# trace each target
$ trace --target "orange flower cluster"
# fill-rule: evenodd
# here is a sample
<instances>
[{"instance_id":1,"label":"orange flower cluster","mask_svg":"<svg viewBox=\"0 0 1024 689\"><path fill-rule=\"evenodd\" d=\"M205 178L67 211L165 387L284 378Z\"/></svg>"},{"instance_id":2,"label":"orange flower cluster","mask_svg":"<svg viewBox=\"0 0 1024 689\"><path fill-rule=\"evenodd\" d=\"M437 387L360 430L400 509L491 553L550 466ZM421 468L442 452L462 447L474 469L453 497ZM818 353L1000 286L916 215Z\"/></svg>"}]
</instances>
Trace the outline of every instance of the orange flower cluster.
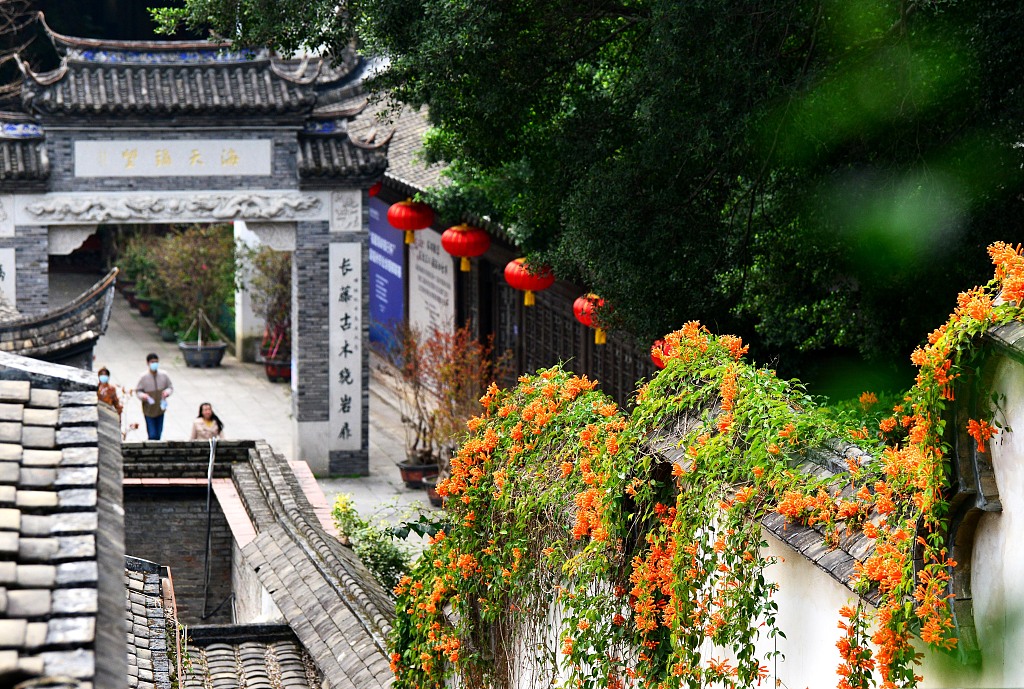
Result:
<instances>
[{"instance_id":1,"label":"orange flower cluster","mask_svg":"<svg viewBox=\"0 0 1024 689\"><path fill-rule=\"evenodd\" d=\"M955 316L961 318L970 318L977 321L988 321L992 314L993 304L992 298L984 288L979 287L966 292L961 292L958 296L958 305L954 312Z\"/></svg>"},{"instance_id":2,"label":"orange flower cluster","mask_svg":"<svg viewBox=\"0 0 1024 689\"><path fill-rule=\"evenodd\" d=\"M1020 304L1024 301L1024 250L1019 244L1015 247L1003 242L996 242L987 249L995 268L995 275L997 280L1001 281L1003 300Z\"/></svg>"},{"instance_id":3,"label":"orange flower cluster","mask_svg":"<svg viewBox=\"0 0 1024 689\"><path fill-rule=\"evenodd\" d=\"M986 453L986 442L997 434L997 429L986 421L980 420L968 419L967 432L977 442L977 449L979 453Z\"/></svg>"},{"instance_id":4,"label":"orange flower cluster","mask_svg":"<svg viewBox=\"0 0 1024 689\"><path fill-rule=\"evenodd\" d=\"M859 403L862 410L866 412L870 410L875 405L878 403L877 395L873 392L866 391L861 394L859 398Z\"/></svg>"},{"instance_id":5,"label":"orange flower cluster","mask_svg":"<svg viewBox=\"0 0 1024 689\"><path fill-rule=\"evenodd\" d=\"M720 392L720 406L723 411L732 411L736 397L738 391L736 369L729 366L723 377Z\"/></svg>"}]
</instances>

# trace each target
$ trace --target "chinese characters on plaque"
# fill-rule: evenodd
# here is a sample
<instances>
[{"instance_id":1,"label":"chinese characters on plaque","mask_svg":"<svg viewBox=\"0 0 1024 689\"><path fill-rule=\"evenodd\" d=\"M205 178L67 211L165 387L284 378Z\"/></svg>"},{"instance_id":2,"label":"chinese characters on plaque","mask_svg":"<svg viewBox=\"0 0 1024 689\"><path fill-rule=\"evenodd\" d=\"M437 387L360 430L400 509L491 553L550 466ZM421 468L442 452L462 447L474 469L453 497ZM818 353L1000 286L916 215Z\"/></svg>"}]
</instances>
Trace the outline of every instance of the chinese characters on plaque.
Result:
<instances>
[{"instance_id":1,"label":"chinese characters on plaque","mask_svg":"<svg viewBox=\"0 0 1024 689\"><path fill-rule=\"evenodd\" d=\"M74 145L75 173L76 177L234 176L270 176L272 171L272 146L270 140L212 139L191 140L132 140L76 141Z\"/></svg>"},{"instance_id":2,"label":"chinese characters on plaque","mask_svg":"<svg viewBox=\"0 0 1024 689\"><path fill-rule=\"evenodd\" d=\"M362 445L362 393L363 387L362 344L362 246L359 242L329 244L329 317L330 407L329 424L331 436L329 448L333 450L360 450Z\"/></svg>"}]
</instances>

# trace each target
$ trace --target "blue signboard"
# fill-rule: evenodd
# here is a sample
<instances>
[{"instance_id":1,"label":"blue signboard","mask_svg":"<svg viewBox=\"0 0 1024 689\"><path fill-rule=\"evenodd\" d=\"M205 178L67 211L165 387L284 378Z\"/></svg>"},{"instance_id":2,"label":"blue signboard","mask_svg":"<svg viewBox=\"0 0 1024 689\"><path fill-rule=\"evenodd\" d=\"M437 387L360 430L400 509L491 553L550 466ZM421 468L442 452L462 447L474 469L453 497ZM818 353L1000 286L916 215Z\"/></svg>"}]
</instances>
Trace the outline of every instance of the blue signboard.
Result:
<instances>
[{"instance_id":1,"label":"blue signboard","mask_svg":"<svg viewBox=\"0 0 1024 689\"><path fill-rule=\"evenodd\" d=\"M387 204L376 198L370 198L369 203L369 296L370 321L369 334L371 341L388 345L393 342L395 329L404 319L404 233L390 226L387 220Z\"/></svg>"}]
</instances>

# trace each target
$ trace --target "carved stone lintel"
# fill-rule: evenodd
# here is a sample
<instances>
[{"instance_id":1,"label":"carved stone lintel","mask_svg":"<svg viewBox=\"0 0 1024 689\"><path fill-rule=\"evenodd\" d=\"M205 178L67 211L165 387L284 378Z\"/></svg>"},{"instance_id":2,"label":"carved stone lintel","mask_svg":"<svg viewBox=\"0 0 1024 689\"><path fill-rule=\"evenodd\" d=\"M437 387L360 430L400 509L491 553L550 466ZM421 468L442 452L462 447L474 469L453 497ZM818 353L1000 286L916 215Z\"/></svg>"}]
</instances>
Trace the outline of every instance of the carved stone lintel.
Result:
<instances>
[{"instance_id":1,"label":"carved stone lintel","mask_svg":"<svg viewBox=\"0 0 1024 689\"><path fill-rule=\"evenodd\" d=\"M90 224L112 222L202 221L255 220L276 220L281 221L322 219L325 214L324 201L317 195L294 192L277 193L255 192L225 192L204 194L184 194L180 193L104 196L75 194L61 195L50 195L30 201L23 206L22 211L28 218L27 224Z\"/></svg>"},{"instance_id":2,"label":"carved stone lintel","mask_svg":"<svg viewBox=\"0 0 1024 689\"><path fill-rule=\"evenodd\" d=\"M331 192L331 219L330 232L359 232L362 228L362 213L361 192L354 190Z\"/></svg>"},{"instance_id":3,"label":"carved stone lintel","mask_svg":"<svg viewBox=\"0 0 1024 689\"><path fill-rule=\"evenodd\" d=\"M277 223L247 222L245 227L259 237L260 243L278 251L294 251L296 243L296 223Z\"/></svg>"},{"instance_id":4,"label":"carved stone lintel","mask_svg":"<svg viewBox=\"0 0 1024 689\"><path fill-rule=\"evenodd\" d=\"M68 226L58 226L50 227L48 231L48 253L52 255L68 255L81 246L84 242L96 229L96 225L70 225Z\"/></svg>"}]
</instances>

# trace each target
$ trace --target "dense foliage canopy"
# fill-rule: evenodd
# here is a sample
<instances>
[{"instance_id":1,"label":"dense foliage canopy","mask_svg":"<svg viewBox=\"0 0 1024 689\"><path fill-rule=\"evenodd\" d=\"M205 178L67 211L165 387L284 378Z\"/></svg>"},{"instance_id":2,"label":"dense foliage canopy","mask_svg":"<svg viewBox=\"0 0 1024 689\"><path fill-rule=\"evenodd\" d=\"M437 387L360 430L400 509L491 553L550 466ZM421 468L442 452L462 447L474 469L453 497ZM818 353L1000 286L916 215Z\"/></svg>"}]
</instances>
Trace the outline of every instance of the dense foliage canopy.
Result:
<instances>
[{"instance_id":1,"label":"dense foliage canopy","mask_svg":"<svg viewBox=\"0 0 1024 689\"><path fill-rule=\"evenodd\" d=\"M902 358L943 312L959 286L983 279L982 249L994 238L1019 239L1021 80L1024 7L1009 0L982 3L951 0L642 0L449 2L438 0L294 0L186 0L185 9L158 12L168 22L212 27L227 37L289 50L314 46L340 52L357 32L363 51L386 58L390 67L376 78L376 87L403 103L428 107L435 128L428 141L428 155L448 163L453 182L432 199L451 217L470 209L505 225L525 250L554 266L556 273L600 293L615 310L605 316L641 338L653 337L694 318L744 334L760 357L838 347L878 359Z\"/></svg>"}]
</instances>

